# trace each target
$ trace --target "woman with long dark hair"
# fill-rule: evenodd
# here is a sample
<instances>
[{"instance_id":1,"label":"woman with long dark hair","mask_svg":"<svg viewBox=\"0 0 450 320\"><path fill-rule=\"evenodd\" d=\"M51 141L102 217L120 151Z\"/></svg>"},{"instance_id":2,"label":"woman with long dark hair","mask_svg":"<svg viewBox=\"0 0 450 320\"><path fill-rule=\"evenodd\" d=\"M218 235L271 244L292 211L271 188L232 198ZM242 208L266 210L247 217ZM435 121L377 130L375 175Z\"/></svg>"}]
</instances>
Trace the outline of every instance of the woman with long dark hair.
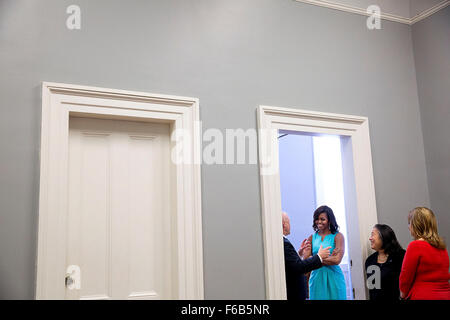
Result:
<instances>
[{"instance_id":1,"label":"woman with long dark hair","mask_svg":"<svg viewBox=\"0 0 450 320\"><path fill-rule=\"evenodd\" d=\"M320 247L330 247L330 256L322 260L322 267L311 272L309 280L309 296L310 300L346 300L346 285L344 275L339 265L344 255L345 247L345 240L343 235L339 231L339 227L337 223L332 209L327 206L321 206L315 210L313 217L313 228L315 232L308 240L311 244L311 250L305 257L313 254L317 254Z\"/></svg>"},{"instance_id":2,"label":"woman with long dark hair","mask_svg":"<svg viewBox=\"0 0 450 320\"><path fill-rule=\"evenodd\" d=\"M365 266L368 283L369 295L370 300L375 300L392 301L399 300L400 295L399 286L399 277L405 252L399 243L393 230L388 225L382 224L376 224L373 228L369 239L372 249L376 251L366 259Z\"/></svg>"}]
</instances>

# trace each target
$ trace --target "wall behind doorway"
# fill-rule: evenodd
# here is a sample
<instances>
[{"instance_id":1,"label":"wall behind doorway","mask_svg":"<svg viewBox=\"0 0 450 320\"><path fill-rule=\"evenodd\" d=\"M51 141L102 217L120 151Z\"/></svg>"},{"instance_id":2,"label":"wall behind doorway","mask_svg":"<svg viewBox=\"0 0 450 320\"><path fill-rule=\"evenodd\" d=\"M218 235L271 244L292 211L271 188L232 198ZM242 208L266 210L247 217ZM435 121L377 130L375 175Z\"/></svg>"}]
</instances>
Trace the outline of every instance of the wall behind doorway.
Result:
<instances>
[{"instance_id":1,"label":"wall behind doorway","mask_svg":"<svg viewBox=\"0 0 450 320\"><path fill-rule=\"evenodd\" d=\"M417 204L429 205L429 200L412 43L411 27L394 22L382 21L382 30L367 31L365 17L288 0L129 0L78 0L82 18L81 30L71 31L66 28L66 8L75 2L71 0L0 0L0 295L0 299L34 299L38 217L41 81L50 81L165 94L198 97L203 128L256 128L256 109L259 104L365 116L369 117L379 222L392 225L404 247L410 241L405 214ZM206 299L261 299L265 297L259 175L257 165L203 165L202 170L202 193L205 288Z\"/></svg>"},{"instance_id":2,"label":"wall behind doorway","mask_svg":"<svg viewBox=\"0 0 450 320\"><path fill-rule=\"evenodd\" d=\"M313 213L317 207L316 202L315 187L313 143L311 136L296 134L290 134L282 137L284 131L280 131L278 140L279 144L280 178L280 185L282 208L288 215L290 219L291 230L291 234L287 237L298 251L303 240L309 237L314 231L312 227L313 223Z\"/></svg>"}]
</instances>

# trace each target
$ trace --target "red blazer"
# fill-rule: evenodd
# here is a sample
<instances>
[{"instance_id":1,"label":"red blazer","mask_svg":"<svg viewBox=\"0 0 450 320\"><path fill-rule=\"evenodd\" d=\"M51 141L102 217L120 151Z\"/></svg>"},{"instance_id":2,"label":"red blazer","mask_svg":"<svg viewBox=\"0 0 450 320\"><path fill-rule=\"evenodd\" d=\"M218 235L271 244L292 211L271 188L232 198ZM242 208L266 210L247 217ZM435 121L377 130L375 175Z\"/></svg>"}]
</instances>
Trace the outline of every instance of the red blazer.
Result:
<instances>
[{"instance_id":1,"label":"red blazer","mask_svg":"<svg viewBox=\"0 0 450 320\"><path fill-rule=\"evenodd\" d=\"M410 243L407 249L403 262L399 281L400 291L404 293L406 297L412 300L450 300L449 269L449 257L446 249L437 249L425 241L419 240L415 240Z\"/></svg>"}]
</instances>

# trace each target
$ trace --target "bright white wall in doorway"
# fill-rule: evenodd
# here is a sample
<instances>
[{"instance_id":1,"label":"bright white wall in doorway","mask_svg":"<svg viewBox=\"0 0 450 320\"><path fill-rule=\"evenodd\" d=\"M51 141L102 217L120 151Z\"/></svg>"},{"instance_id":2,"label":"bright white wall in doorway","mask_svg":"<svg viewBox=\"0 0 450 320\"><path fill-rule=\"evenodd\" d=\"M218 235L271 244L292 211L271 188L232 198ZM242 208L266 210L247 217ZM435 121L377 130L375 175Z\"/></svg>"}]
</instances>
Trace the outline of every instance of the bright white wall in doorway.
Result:
<instances>
[{"instance_id":1,"label":"bright white wall in doorway","mask_svg":"<svg viewBox=\"0 0 450 320\"><path fill-rule=\"evenodd\" d=\"M316 202L318 207L322 205L326 205L332 209L335 215L338 224L340 228L339 231L344 235L345 241L345 253L340 265L345 275L347 291L347 299L353 299L352 288L350 273L350 261L348 243L347 222L345 200L343 172L341 148L341 137L332 135L325 135L312 137L313 145L315 186Z\"/></svg>"},{"instance_id":2,"label":"bright white wall in doorway","mask_svg":"<svg viewBox=\"0 0 450 320\"><path fill-rule=\"evenodd\" d=\"M343 178L340 136L319 136L313 138L313 145L314 163L316 200L317 206L326 205L333 209L337 222L340 228L340 232L346 237L347 233L345 209L344 187ZM348 244L346 241L346 250L344 258L348 257Z\"/></svg>"}]
</instances>

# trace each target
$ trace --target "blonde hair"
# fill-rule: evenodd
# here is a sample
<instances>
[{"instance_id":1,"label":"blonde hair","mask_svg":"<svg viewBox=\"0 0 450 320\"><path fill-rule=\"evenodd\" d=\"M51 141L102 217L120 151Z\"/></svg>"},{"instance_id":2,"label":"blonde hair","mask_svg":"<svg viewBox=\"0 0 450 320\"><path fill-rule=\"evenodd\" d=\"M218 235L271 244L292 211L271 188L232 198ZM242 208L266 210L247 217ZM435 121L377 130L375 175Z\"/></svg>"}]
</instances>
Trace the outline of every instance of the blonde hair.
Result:
<instances>
[{"instance_id":1,"label":"blonde hair","mask_svg":"<svg viewBox=\"0 0 450 320\"><path fill-rule=\"evenodd\" d=\"M415 239L422 239L426 241L431 245L439 249L445 249L446 245L443 238L438 234L437 226L437 222L436 218L434 214L430 209L423 207L418 207L409 212L408 218L408 224L410 224L411 232Z\"/></svg>"}]
</instances>

